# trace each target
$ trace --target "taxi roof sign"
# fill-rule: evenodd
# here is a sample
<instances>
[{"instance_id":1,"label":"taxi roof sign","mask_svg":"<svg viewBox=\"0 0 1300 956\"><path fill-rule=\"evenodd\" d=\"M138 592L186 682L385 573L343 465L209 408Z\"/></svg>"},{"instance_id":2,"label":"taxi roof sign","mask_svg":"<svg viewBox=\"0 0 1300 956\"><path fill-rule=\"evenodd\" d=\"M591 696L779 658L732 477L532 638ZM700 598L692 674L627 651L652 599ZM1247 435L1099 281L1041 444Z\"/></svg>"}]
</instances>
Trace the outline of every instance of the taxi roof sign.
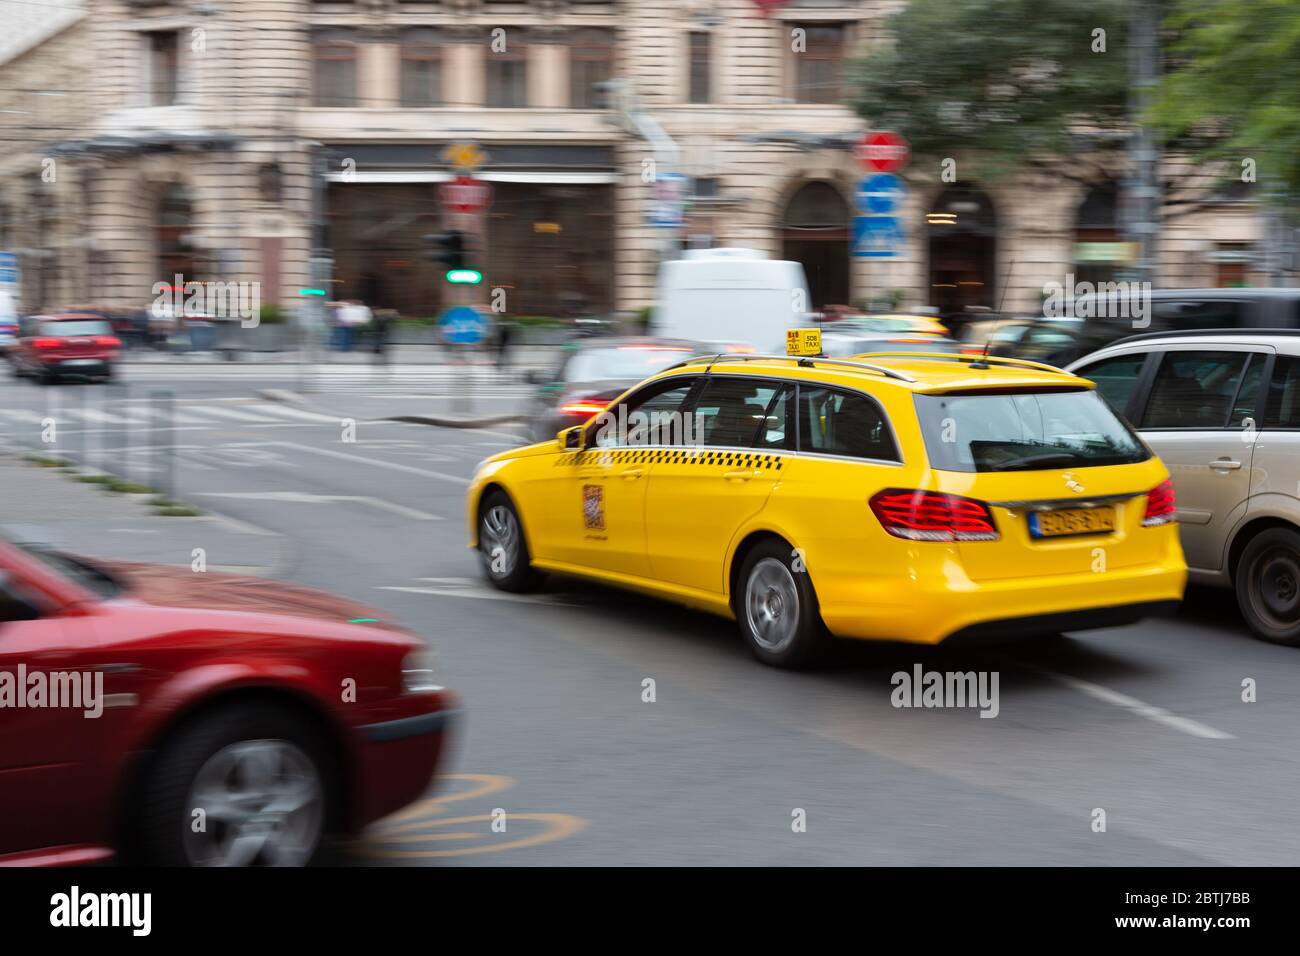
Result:
<instances>
[{"instance_id":1,"label":"taxi roof sign","mask_svg":"<svg viewBox=\"0 0 1300 956\"><path fill-rule=\"evenodd\" d=\"M787 329L787 354L793 356L821 356L822 350L821 329L817 328Z\"/></svg>"}]
</instances>

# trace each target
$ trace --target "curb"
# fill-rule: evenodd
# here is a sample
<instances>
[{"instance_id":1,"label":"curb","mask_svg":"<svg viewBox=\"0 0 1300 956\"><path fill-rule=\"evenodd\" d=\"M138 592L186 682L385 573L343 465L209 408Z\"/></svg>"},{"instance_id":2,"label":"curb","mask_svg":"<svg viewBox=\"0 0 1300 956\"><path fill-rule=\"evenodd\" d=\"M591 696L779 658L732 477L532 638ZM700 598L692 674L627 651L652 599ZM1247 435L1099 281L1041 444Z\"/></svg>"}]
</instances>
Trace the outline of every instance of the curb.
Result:
<instances>
[{"instance_id":1,"label":"curb","mask_svg":"<svg viewBox=\"0 0 1300 956\"><path fill-rule=\"evenodd\" d=\"M505 424L510 424L526 420L526 416L516 413L471 419L418 415L406 415L390 416L367 420L374 421L418 424L441 427L468 429L490 427ZM339 415L336 411L310 403L299 393L283 389L261 389L256 392L257 396L269 401L309 408L324 414ZM346 418L351 416L337 416Z\"/></svg>"}]
</instances>

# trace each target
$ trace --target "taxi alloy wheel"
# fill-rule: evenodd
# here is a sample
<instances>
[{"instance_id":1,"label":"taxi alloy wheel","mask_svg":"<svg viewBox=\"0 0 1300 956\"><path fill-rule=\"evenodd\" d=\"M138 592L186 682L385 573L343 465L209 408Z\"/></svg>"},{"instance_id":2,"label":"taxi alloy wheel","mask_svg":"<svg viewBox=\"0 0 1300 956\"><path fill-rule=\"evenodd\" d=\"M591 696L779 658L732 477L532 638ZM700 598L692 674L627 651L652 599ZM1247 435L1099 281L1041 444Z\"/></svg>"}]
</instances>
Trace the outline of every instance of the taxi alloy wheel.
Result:
<instances>
[{"instance_id":1,"label":"taxi alloy wheel","mask_svg":"<svg viewBox=\"0 0 1300 956\"><path fill-rule=\"evenodd\" d=\"M479 550L484 572L490 582L499 589L512 592L525 591L535 586L540 576L531 568L531 558L518 514L512 501L503 491L495 490L485 497L480 509L479 522Z\"/></svg>"},{"instance_id":2,"label":"taxi alloy wheel","mask_svg":"<svg viewBox=\"0 0 1300 956\"><path fill-rule=\"evenodd\" d=\"M791 559L795 550L781 542L771 541L760 545L748 554L741 570L735 610L742 633L755 656L766 664L790 668L808 666L820 660L828 648L830 639L820 619L816 596L806 569L796 570Z\"/></svg>"},{"instance_id":3,"label":"taxi alloy wheel","mask_svg":"<svg viewBox=\"0 0 1300 956\"><path fill-rule=\"evenodd\" d=\"M1256 635L1268 641L1285 645L1300 646L1300 534L1287 528L1273 528L1260 533L1248 543L1238 563L1235 582L1238 604L1247 623Z\"/></svg>"}]
</instances>

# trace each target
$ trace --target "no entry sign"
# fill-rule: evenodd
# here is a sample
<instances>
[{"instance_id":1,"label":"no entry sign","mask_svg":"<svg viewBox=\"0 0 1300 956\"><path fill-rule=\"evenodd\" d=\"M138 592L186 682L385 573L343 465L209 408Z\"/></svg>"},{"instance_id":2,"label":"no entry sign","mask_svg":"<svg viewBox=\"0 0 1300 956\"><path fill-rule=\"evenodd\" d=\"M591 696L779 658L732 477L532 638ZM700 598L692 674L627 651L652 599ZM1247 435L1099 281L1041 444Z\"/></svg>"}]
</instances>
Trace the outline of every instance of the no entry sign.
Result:
<instances>
[{"instance_id":1,"label":"no entry sign","mask_svg":"<svg viewBox=\"0 0 1300 956\"><path fill-rule=\"evenodd\" d=\"M491 188L488 183L465 176L460 176L439 186L439 197L448 212L469 214L481 212L489 204L491 197Z\"/></svg>"},{"instance_id":2,"label":"no entry sign","mask_svg":"<svg viewBox=\"0 0 1300 956\"><path fill-rule=\"evenodd\" d=\"M862 168L882 172L895 172L905 166L910 156L910 149L906 141L896 133L889 131L872 131L865 134L855 148L855 155Z\"/></svg>"}]
</instances>

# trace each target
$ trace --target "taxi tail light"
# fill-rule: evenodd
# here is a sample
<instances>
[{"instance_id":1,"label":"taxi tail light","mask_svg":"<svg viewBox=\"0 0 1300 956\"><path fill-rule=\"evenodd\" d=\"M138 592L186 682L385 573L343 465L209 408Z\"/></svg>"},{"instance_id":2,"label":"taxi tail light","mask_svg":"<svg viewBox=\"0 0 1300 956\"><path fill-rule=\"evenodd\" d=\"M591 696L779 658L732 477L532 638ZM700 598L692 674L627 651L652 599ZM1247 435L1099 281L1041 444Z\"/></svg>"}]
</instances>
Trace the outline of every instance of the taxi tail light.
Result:
<instances>
[{"instance_id":1,"label":"taxi tail light","mask_svg":"<svg viewBox=\"0 0 1300 956\"><path fill-rule=\"evenodd\" d=\"M959 496L923 490L887 489L876 494L869 501L870 507L885 530L896 537L920 541L993 541L1000 537L990 509L984 502Z\"/></svg>"},{"instance_id":2,"label":"taxi tail light","mask_svg":"<svg viewBox=\"0 0 1300 956\"><path fill-rule=\"evenodd\" d=\"M1176 502L1175 490L1171 479L1165 479L1147 494L1146 510L1141 524L1146 527L1157 526L1173 522L1175 518Z\"/></svg>"},{"instance_id":3,"label":"taxi tail light","mask_svg":"<svg viewBox=\"0 0 1300 956\"><path fill-rule=\"evenodd\" d=\"M588 418L592 417L605 410L607 403L592 401L573 401L559 407L562 414Z\"/></svg>"}]
</instances>

